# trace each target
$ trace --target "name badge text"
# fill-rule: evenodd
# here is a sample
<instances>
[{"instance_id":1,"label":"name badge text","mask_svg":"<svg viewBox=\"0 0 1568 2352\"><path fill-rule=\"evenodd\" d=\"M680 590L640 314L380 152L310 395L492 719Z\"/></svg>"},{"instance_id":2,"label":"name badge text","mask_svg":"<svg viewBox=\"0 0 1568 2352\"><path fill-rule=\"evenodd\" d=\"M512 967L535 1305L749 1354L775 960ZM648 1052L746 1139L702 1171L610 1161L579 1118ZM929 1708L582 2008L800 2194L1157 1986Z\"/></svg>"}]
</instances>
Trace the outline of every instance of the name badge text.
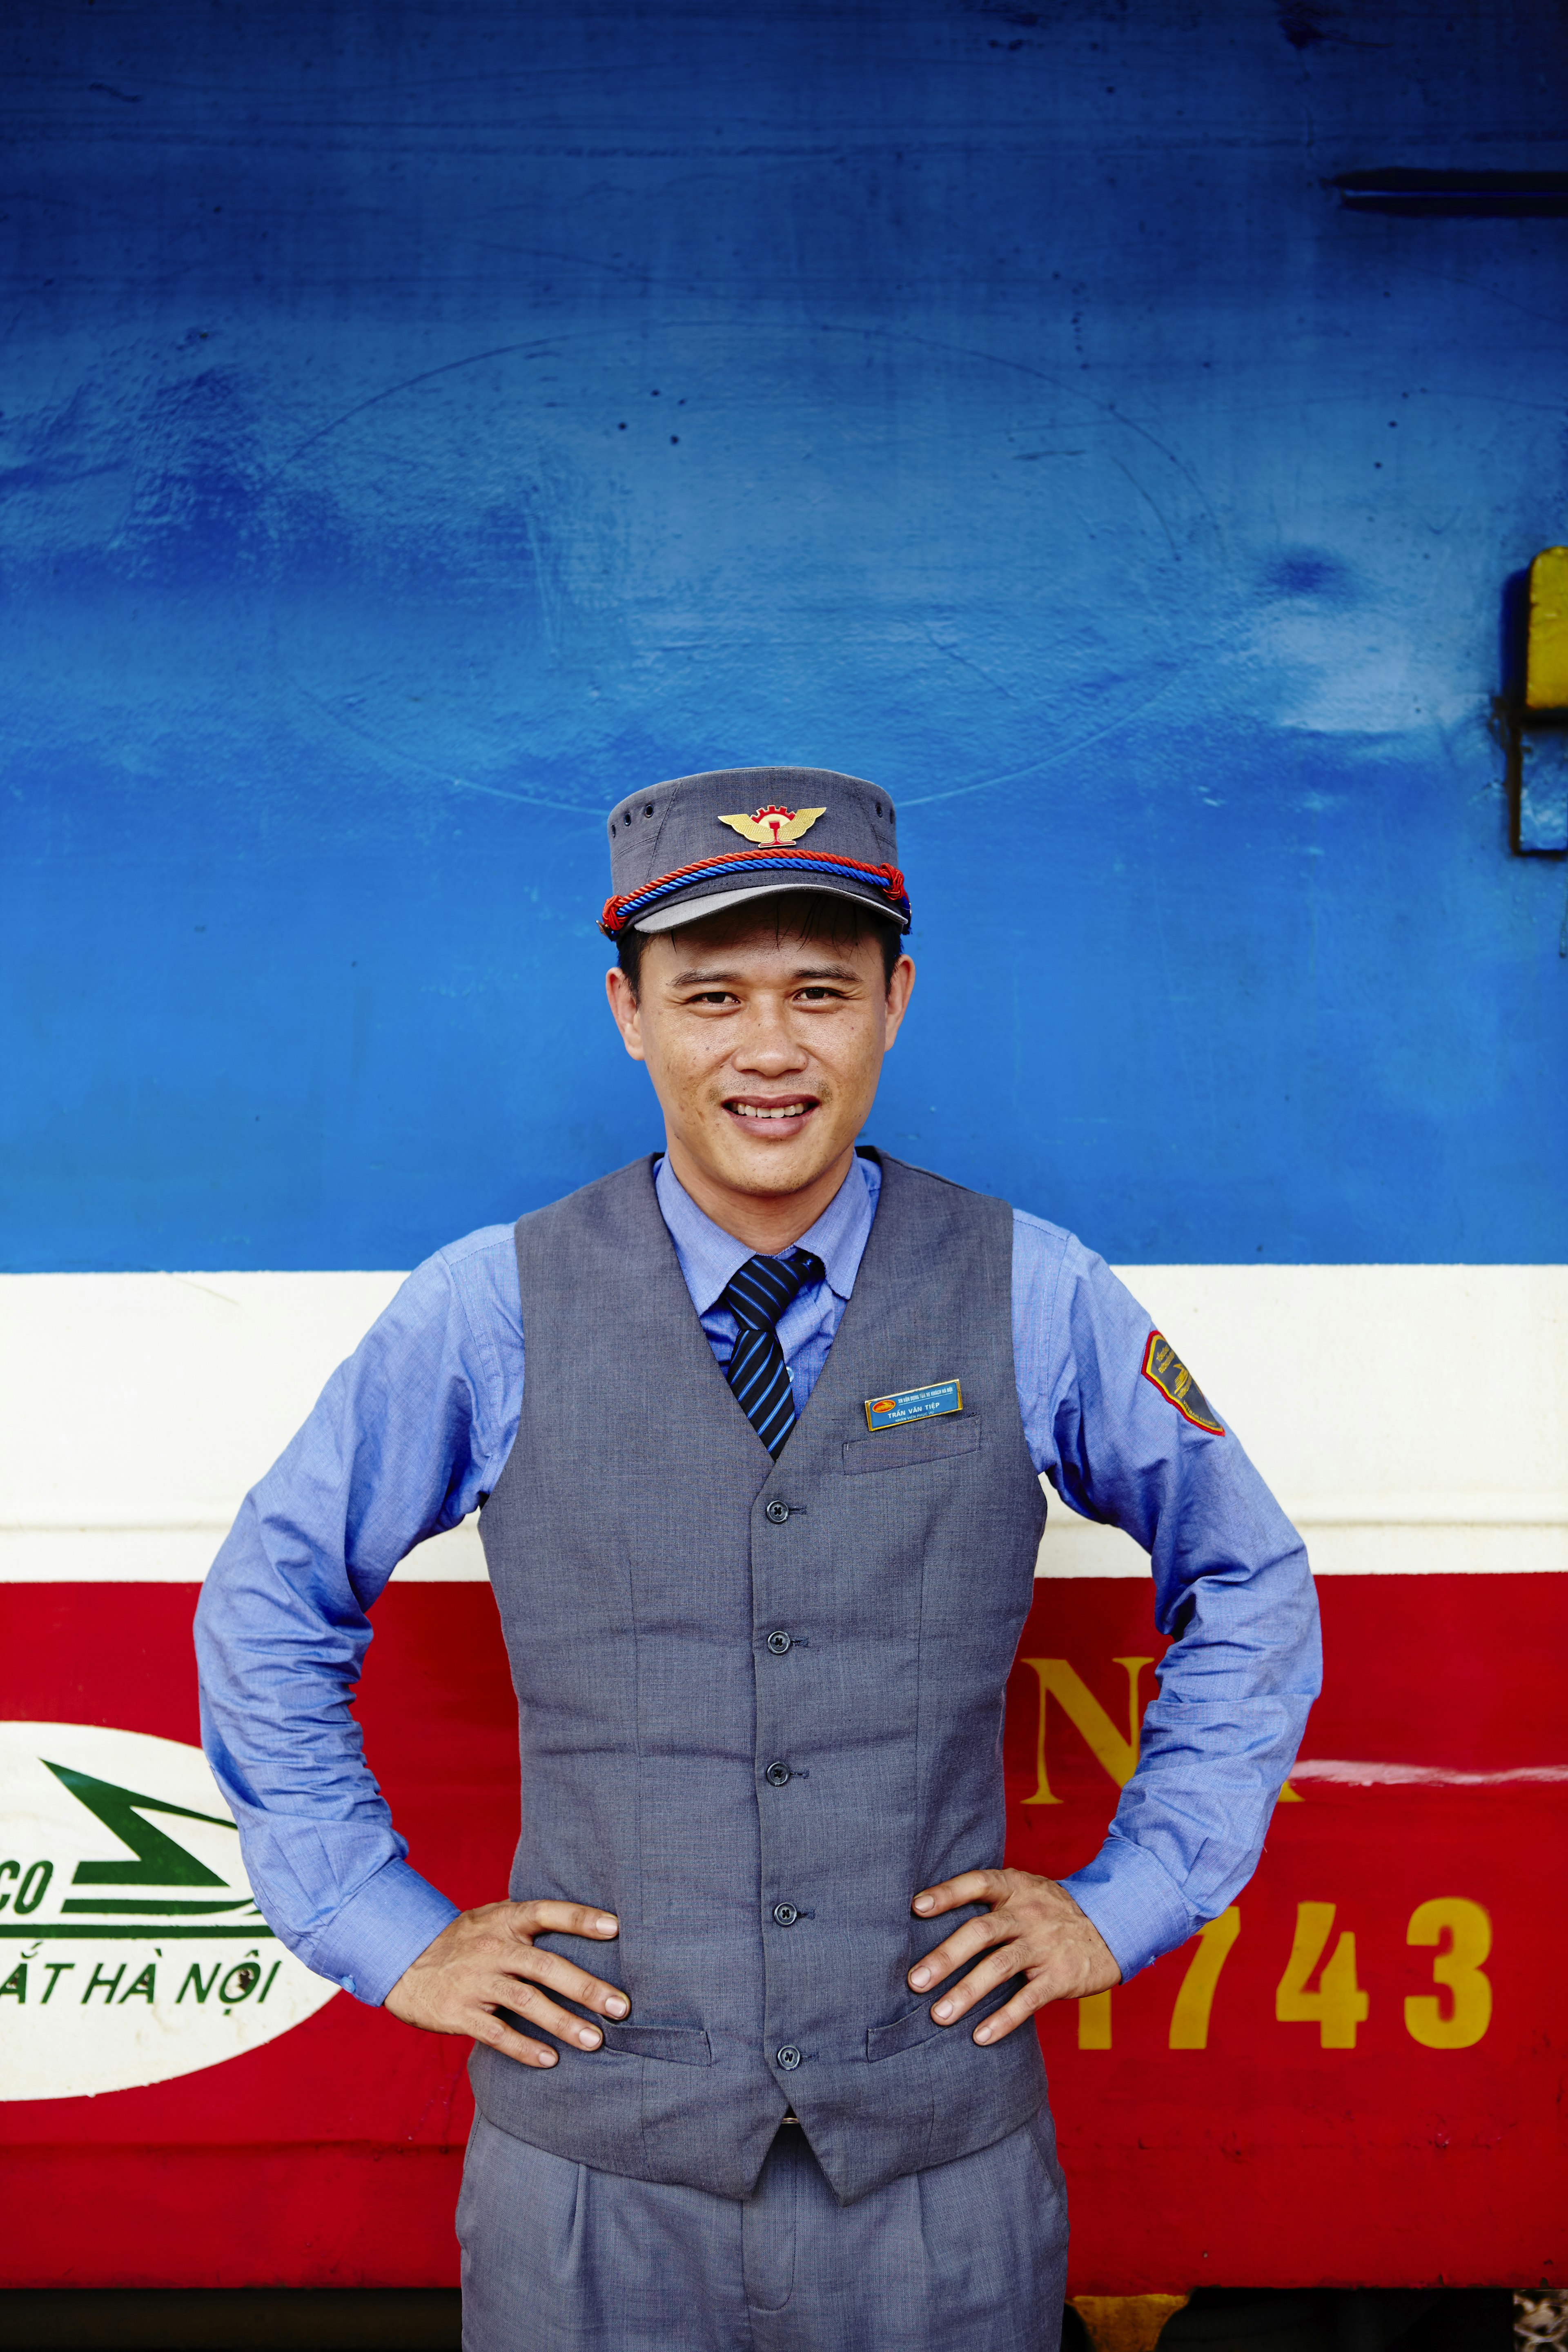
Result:
<instances>
[{"instance_id":1,"label":"name badge text","mask_svg":"<svg viewBox=\"0 0 1568 2352\"><path fill-rule=\"evenodd\" d=\"M963 1409L961 1383L954 1380L864 1401L868 1427L873 1432L897 1427L919 1420L960 1412Z\"/></svg>"}]
</instances>

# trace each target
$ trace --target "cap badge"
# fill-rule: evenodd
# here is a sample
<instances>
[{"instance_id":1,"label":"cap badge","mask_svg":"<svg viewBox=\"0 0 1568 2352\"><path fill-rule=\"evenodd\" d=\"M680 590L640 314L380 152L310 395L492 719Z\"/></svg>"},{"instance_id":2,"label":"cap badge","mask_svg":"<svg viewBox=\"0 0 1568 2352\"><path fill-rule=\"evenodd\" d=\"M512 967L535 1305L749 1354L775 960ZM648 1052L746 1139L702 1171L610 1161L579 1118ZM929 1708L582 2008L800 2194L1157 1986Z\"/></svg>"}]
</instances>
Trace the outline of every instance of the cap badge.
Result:
<instances>
[{"instance_id":1,"label":"cap badge","mask_svg":"<svg viewBox=\"0 0 1568 2352\"><path fill-rule=\"evenodd\" d=\"M721 815L718 820L749 841L769 846L795 844L826 811L822 807L795 811L770 804L752 813Z\"/></svg>"}]
</instances>

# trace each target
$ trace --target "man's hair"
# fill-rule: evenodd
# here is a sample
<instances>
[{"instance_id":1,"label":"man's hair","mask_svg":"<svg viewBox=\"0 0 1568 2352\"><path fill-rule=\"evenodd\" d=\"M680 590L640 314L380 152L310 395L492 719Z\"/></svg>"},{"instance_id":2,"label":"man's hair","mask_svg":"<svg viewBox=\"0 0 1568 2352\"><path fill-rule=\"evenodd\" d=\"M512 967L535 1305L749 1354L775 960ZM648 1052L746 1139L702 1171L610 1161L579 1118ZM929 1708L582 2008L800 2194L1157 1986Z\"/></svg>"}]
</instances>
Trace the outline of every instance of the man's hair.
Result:
<instances>
[{"instance_id":1,"label":"man's hair","mask_svg":"<svg viewBox=\"0 0 1568 2352\"><path fill-rule=\"evenodd\" d=\"M718 943L728 944L752 934L772 919L778 940L788 937L829 947L857 946L864 936L875 939L880 946L887 985L905 946L898 923L871 908L824 891L781 892L765 900L746 902L704 919L700 914L700 902L693 902L692 916ZM634 999L639 995L642 956L649 936L629 927L619 934L616 943L618 966L628 981Z\"/></svg>"}]
</instances>

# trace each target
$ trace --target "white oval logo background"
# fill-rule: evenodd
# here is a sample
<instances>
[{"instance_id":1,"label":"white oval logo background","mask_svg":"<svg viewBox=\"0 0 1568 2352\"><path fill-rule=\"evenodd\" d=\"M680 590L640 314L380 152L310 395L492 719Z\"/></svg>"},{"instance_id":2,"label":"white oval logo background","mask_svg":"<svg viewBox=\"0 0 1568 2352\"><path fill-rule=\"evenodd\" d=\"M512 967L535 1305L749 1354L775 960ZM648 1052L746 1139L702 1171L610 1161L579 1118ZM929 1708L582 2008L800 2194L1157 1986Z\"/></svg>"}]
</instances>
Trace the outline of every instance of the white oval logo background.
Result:
<instances>
[{"instance_id":1,"label":"white oval logo background","mask_svg":"<svg viewBox=\"0 0 1568 2352\"><path fill-rule=\"evenodd\" d=\"M338 1989L295 1960L265 1926L244 1876L233 1820L199 1748L159 1738L88 1724L0 1722L0 2099L81 2096L157 2083L212 2066L270 2042L323 2007Z\"/></svg>"}]
</instances>

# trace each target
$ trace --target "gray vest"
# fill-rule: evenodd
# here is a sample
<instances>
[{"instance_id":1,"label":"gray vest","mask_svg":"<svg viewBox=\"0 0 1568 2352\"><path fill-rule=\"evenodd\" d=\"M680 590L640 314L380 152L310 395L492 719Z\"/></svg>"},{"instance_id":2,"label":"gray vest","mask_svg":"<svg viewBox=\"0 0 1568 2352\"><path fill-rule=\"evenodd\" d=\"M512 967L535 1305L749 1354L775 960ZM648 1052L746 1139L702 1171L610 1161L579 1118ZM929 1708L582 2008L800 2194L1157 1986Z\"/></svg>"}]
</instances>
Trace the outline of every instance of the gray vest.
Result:
<instances>
[{"instance_id":1,"label":"gray vest","mask_svg":"<svg viewBox=\"0 0 1568 2352\"><path fill-rule=\"evenodd\" d=\"M521 1220L516 1229L527 1370L518 1439L482 1515L481 1531L521 1707L521 1824L510 1893L604 1905L620 1918L617 1943L553 1937L552 1945L627 1991L632 2010L592 2056L565 2048L549 2071L478 2047L470 2067L479 2107L493 2124L536 2146L604 2170L743 2197L791 2105L841 2201L985 2147L1033 2117L1046 2095L1037 2037L1026 2026L993 2049L935 2025L905 1974L965 1913L921 1922L909 1907L920 1887L1004 1858L1004 1689L1027 1609L1045 1506L1017 1410L1011 1322L1011 1210L879 1154L883 1190L852 1297L812 1397L775 1465L737 1404L700 1326L644 1160ZM954 1378L963 1382L963 1414L869 1433L865 1400Z\"/></svg>"}]
</instances>

